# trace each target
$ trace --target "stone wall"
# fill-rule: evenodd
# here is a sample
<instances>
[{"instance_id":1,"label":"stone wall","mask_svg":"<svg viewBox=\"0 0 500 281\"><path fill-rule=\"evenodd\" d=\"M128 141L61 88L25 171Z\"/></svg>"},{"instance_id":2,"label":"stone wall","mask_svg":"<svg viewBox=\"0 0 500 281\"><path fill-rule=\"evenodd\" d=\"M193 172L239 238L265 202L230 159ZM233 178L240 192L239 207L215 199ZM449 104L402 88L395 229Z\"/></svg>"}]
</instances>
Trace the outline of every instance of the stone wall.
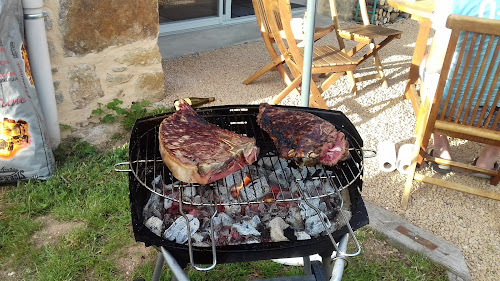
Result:
<instances>
[{"instance_id":1,"label":"stone wall","mask_svg":"<svg viewBox=\"0 0 500 281\"><path fill-rule=\"evenodd\" d=\"M156 43L159 29L157 0L44 0L45 20L59 118L59 122L77 129L87 125L93 120L91 112L98 107L98 103L106 104L115 98L122 100L127 107L134 101L148 100L153 102L164 98L164 78L161 63L161 56Z\"/></svg>"},{"instance_id":2,"label":"stone wall","mask_svg":"<svg viewBox=\"0 0 500 281\"><path fill-rule=\"evenodd\" d=\"M355 14L358 1L359 0L336 0L337 12L340 20L351 20L353 19ZM318 5L317 11L319 14L330 15L330 9L329 0L319 0Z\"/></svg>"}]
</instances>

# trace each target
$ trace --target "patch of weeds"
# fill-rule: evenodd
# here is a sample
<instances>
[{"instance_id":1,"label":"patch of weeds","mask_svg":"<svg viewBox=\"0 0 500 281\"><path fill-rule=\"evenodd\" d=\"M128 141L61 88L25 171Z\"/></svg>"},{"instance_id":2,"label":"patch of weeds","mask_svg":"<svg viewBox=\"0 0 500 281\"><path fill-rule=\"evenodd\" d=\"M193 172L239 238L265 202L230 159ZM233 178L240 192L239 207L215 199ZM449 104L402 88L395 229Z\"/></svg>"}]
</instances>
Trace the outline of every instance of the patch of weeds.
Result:
<instances>
[{"instance_id":1,"label":"patch of weeds","mask_svg":"<svg viewBox=\"0 0 500 281\"><path fill-rule=\"evenodd\" d=\"M385 237L380 233L365 227L356 231L356 235L362 247L362 251L360 255L348 259L349 264L345 271L342 280L348 281L367 280L408 280L423 281L427 280L432 281L443 281L448 280L445 268L433 262L428 258L421 254L416 252L401 252L392 246L385 242ZM348 248L348 252L352 252L356 249L351 241Z\"/></svg>"},{"instance_id":2,"label":"patch of weeds","mask_svg":"<svg viewBox=\"0 0 500 281\"><path fill-rule=\"evenodd\" d=\"M59 124L60 129L63 130L67 130L71 131L73 130L72 126L65 124Z\"/></svg>"},{"instance_id":3,"label":"patch of weeds","mask_svg":"<svg viewBox=\"0 0 500 281\"><path fill-rule=\"evenodd\" d=\"M132 103L129 108L122 107L123 101L115 98L110 102L105 105L98 103L98 108L92 111L92 114L98 116L100 120L104 123L110 123L115 122L118 118L122 122L124 129L131 130L136 120L144 117L172 111L174 110L173 107L169 108L164 107L152 109L152 111L148 111L151 101L144 101Z\"/></svg>"}]
</instances>

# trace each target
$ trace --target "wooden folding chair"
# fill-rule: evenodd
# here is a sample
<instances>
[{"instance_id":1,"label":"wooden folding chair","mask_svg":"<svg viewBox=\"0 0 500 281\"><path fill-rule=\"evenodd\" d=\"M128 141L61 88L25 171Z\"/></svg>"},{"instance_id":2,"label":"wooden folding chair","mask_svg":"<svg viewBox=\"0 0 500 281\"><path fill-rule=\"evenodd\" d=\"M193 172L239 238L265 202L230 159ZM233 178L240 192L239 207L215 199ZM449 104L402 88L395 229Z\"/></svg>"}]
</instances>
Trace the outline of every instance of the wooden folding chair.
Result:
<instances>
[{"instance_id":1,"label":"wooden folding chair","mask_svg":"<svg viewBox=\"0 0 500 281\"><path fill-rule=\"evenodd\" d=\"M252 2L256 17L258 25L260 29L263 40L266 46L268 52L271 57L272 61L257 71L249 77L243 82L246 86L262 75L268 71L275 69L277 69L284 81L288 84L292 81L286 72L283 66L284 60L283 56L277 54L272 44L275 42L274 36L269 26L269 22L266 15L264 11L264 5L263 0L252 0ZM328 34L334 31L333 25L326 27L319 27L315 28L314 41L316 41Z\"/></svg>"},{"instance_id":2,"label":"wooden folding chair","mask_svg":"<svg viewBox=\"0 0 500 281\"><path fill-rule=\"evenodd\" d=\"M266 0L264 3L264 9L268 19L270 28L273 34L280 34L283 36L275 36L275 41L283 58L294 78L280 94L276 97L272 103L276 104L280 102L291 92L300 86L302 81L303 61L303 57L304 47L298 47L291 28L291 8L288 0ZM321 94L345 73L353 71L357 65L357 61L349 56L344 52L332 46L314 46L311 71L312 75L319 75L324 74L328 76L318 87L311 78L310 97L310 106L327 109L328 108Z\"/></svg>"},{"instance_id":3,"label":"wooden folding chair","mask_svg":"<svg viewBox=\"0 0 500 281\"><path fill-rule=\"evenodd\" d=\"M346 51L349 56L353 56L364 48L368 46L369 48L363 56L358 59L358 64L360 64L373 56L377 72L376 74L353 78L355 82L356 82L380 78L383 86L387 88L388 86L381 62L381 61L377 52L394 39L401 37L402 32L400 31L380 26L370 24L367 12L365 0L359 0L359 5L363 23L363 25L358 25L353 27L345 28L341 27L338 18L336 6L336 0L329 0L331 15L335 29L339 46L342 50ZM344 39L351 40L359 43L355 47L348 51L346 49ZM380 43L376 44L375 40L380 41Z\"/></svg>"},{"instance_id":4,"label":"wooden folding chair","mask_svg":"<svg viewBox=\"0 0 500 281\"><path fill-rule=\"evenodd\" d=\"M491 176L490 184L497 185L500 180L500 172L479 168L473 165L430 156L426 151L432 133L453 137L496 146L500 146L500 133L497 129L500 119L500 112L494 118L494 112L499 110L500 93L499 89L500 59L500 20L495 20L457 15L449 15L446 25L452 32L436 91L432 103L426 92L422 97L422 102L419 109L416 128L416 149L405 186L401 207L406 209L414 180L493 199L500 200L500 193L488 191L475 187L468 186L450 181L416 173L416 166L424 160L459 168L472 172L486 174ZM491 101L493 105L490 111L486 110ZM474 121L475 116L479 116L477 122ZM477 97L477 103L472 100Z\"/></svg>"}]
</instances>

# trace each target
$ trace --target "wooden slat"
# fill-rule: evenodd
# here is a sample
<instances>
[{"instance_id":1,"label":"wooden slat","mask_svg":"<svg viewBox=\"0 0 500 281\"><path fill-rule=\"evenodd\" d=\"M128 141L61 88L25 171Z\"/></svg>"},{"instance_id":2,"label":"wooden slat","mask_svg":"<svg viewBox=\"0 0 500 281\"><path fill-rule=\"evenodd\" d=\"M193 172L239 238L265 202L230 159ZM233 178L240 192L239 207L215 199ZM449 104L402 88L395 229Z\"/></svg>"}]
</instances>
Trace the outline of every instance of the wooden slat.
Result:
<instances>
[{"instance_id":1,"label":"wooden slat","mask_svg":"<svg viewBox=\"0 0 500 281\"><path fill-rule=\"evenodd\" d=\"M418 181L428 183L463 192L475 195L492 199L496 200L500 200L500 193L494 192L489 191L477 188L467 186L462 184L450 182L445 180L429 177L421 174L415 173L414 179Z\"/></svg>"}]
</instances>

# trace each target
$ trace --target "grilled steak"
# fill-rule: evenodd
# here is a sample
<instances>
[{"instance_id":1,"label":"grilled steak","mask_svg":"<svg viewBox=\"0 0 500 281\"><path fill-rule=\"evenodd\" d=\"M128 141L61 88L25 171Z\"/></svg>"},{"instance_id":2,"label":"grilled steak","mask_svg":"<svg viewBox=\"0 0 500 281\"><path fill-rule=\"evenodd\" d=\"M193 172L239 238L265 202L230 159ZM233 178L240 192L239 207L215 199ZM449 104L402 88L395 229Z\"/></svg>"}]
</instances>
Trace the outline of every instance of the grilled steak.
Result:
<instances>
[{"instance_id":1,"label":"grilled steak","mask_svg":"<svg viewBox=\"0 0 500 281\"><path fill-rule=\"evenodd\" d=\"M278 151L280 157L290 160L294 160L298 165L312 166L318 164L332 166L343 160L347 159L349 155L348 148L348 144L343 133L336 130L335 126L329 122L315 115L309 113L281 108L272 106L266 103L262 103L259 108L259 113L257 117L257 121L260 127L270 135L274 142Z\"/></svg>"},{"instance_id":2,"label":"grilled steak","mask_svg":"<svg viewBox=\"0 0 500 281\"><path fill-rule=\"evenodd\" d=\"M183 99L178 105L178 110L161 122L159 130L159 148L163 161L175 177L183 182L205 184L221 179L255 161L258 154L258 149L255 144L255 140L218 127L208 122L194 111Z\"/></svg>"}]
</instances>

